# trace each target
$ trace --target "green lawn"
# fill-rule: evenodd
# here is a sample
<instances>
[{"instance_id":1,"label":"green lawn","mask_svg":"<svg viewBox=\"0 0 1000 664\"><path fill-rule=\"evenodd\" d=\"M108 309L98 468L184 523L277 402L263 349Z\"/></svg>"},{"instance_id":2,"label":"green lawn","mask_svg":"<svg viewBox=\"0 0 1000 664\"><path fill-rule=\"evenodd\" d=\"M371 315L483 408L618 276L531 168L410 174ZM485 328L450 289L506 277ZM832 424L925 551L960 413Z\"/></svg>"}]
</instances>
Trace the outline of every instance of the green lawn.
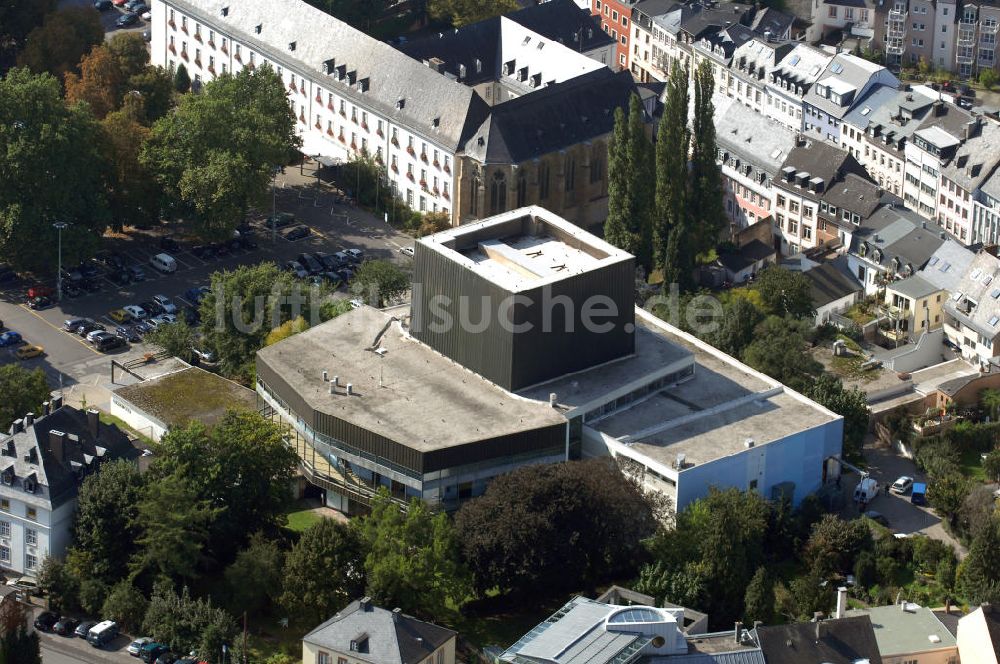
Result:
<instances>
[{"instance_id":1,"label":"green lawn","mask_svg":"<svg viewBox=\"0 0 1000 664\"><path fill-rule=\"evenodd\" d=\"M980 452L973 450L966 450L962 455L960 465L962 471L964 475L980 483L985 483L986 479L985 472L980 457Z\"/></svg>"},{"instance_id":2,"label":"green lawn","mask_svg":"<svg viewBox=\"0 0 1000 664\"><path fill-rule=\"evenodd\" d=\"M311 511L311 507L305 507L301 504L297 504L295 510L286 514L288 520L286 528L295 532L303 532L316 523L320 521L323 517Z\"/></svg>"}]
</instances>

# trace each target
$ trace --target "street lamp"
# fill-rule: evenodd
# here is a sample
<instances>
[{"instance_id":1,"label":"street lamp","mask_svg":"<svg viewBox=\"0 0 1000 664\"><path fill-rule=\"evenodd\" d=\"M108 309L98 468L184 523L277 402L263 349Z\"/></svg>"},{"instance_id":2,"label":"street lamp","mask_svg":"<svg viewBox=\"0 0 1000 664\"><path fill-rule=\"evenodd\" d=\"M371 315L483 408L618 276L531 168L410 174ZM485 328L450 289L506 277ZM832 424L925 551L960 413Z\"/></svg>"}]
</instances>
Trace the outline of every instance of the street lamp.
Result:
<instances>
[{"instance_id":1,"label":"street lamp","mask_svg":"<svg viewBox=\"0 0 1000 664\"><path fill-rule=\"evenodd\" d=\"M57 301L61 303L62 295L62 273L61 260L62 256L61 247L61 235L63 230L67 228L68 224L64 222L55 222L51 225L57 230L58 240L58 260L57 283Z\"/></svg>"}]
</instances>

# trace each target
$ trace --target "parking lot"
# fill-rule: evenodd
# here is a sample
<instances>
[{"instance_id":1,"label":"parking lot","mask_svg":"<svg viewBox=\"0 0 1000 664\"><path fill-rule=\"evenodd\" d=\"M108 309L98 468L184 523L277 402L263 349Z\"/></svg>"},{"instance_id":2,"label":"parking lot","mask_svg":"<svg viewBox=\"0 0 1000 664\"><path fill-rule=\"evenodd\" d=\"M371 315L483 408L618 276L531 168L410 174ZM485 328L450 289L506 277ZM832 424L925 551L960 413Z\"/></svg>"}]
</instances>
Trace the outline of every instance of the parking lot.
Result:
<instances>
[{"instance_id":1,"label":"parking lot","mask_svg":"<svg viewBox=\"0 0 1000 664\"><path fill-rule=\"evenodd\" d=\"M277 179L276 210L293 214L297 222L273 235L264 225L267 211L249 217L257 248L199 258L192 251L197 242L170 233L170 229L157 229L107 237L103 249L120 255L128 266L142 266L145 280L119 285L110 279L106 267L92 279L96 292L87 292L40 310L32 310L25 303L26 290L33 285L56 286L53 278L40 281L22 280L4 285L0 295L0 319L7 329L17 331L27 343L45 347L45 356L19 361L27 367L41 367L49 374L54 384L92 380L102 374L109 374L109 358L138 356L149 350L141 343L103 355L79 335L67 333L62 328L64 320L88 317L112 330L120 324L109 318L110 311L151 300L154 295L165 295L181 308L194 305L183 296L189 289L209 285L212 272L268 260L280 264L293 259L300 253L321 251L331 253L352 248L362 251L366 259L388 259L407 265L410 259L399 250L412 245L412 239L396 231L383 221L346 203L338 203L336 194L325 186L318 190L308 166L302 175L296 166ZM159 241L166 233L179 240L180 250L169 252L178 265L175 273L163 274L149 264L150 257L163 252ZM288 229L301 224L307 225L311 231L305 238L291 241L282 236ZM14 347L0 348L0 364L17 361Z\"/></svg>"}]
</instances>

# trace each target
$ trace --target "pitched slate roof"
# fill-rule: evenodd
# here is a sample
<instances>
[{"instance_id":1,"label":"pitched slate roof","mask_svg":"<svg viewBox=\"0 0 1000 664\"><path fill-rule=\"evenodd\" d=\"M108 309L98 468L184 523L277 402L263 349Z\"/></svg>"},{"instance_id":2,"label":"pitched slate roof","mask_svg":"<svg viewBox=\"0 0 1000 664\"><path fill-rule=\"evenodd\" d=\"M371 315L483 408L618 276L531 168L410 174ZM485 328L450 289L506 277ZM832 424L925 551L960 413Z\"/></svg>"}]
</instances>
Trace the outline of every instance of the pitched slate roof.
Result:
<instances>
[{"instance_id":1,"label":"pitched slate roof","mask_svg":"<svg viewBox=\"0 0 1000 664\"><path fill-rule=\"evenodd\" d=\"M170 0L180 9L199 20L221 26L269 59L282 62L287 69L295 68L314 79L323 80L324 63L333 59L335 67L345 65L348 72L356 72L356 81L368 79L368 90L363 92L329 76L329 89L362 105L377 110L391 120L428 136L433 136L449 149L458 149L471 130L480 123L488 110L486 103L472 89L433 70L386 44L299 0ZM402 110L396 106L401 98L406 98ZM222 8L228 8L226 15L222 15ZM294 42L294 52L288 48Z\"/></svg>"},{"instance_id":2,"label":"pitched slate roof","mask_svg":"<svg viewBox=\"0 0 1000 664\"><path fill-rule=\"evenodd\" d=\"M914 271L922 269L931 257L944 242L941 227L933 222L925 220L909 209L896 205L883 205L878 209L853 233L851 250L855 252L861 251L862 244L866 244L865 259L886 266L890 265L893 258L898 258L901 266L912 265ZM875 261L874 252L877 248L881 254L880 260Z\"/></svg>"},{"instance_id":3,"label":"pitched slate roof","mask_svg":"<svg viewBox=\"0 0 1000 664\"><path fill-rule=\"evenodd\" d=\"M944 308L949 314L985 337L992 338L1000 333L1000 260L986 251L980 251L969 265L961 280L950 297L945 301Z\"/></svg>"},{"instance_id":4,"label":"pitched slate roof","mask_svg":"<svg viewBox=\"0 0 1000 664\"><path fill-rule=\"evenodd\" d=\"M955 290L976 254L952 239L947 238L930 258L925 266L919 273L925 280L939 288L951 292Z\"/></svg>"},{"instance_id":5,"label":"pitched slate roof","mask_svg":"<svg viewBox=\"0 0 1000 664\"><path fill-rule=\"evenodd\" d=\"M737 100L722 94L716 93L712 97L715 108L714 120L716 129L717 143L725 152L730 152L745 162L749 162L772 177L776 177L785 159L795 146L796 135L784 125L748 108Z\"/></svg>"},{"instance_id":6,"label":"pitched slate roof","mask_svg":"<svg viewBox=\"0 0 1000 664\"><path fill-rule=\"evenodd\" d=\"M494 107L490 115L469 140L466 146L466 153L485 163L520 163L611 132L614 124L614 110L619 107L627 109L630 96L637 91L630 71L613 72L605 67L570 80L545 87L534 92Z\"/></svg>"},{"instance_id":7,"label":"pitched slate roof","mask_svg":"<svg viewBox=\"0 0 1000 664\"><path fill-rule=\"evenodd\" d=\"M862 285L851 275L831 262L821 264L802 273L810 282L813 305L816 309L855 293L859 293L862 289Z\"/></svg>"},{"instance_id":8,"label":"pitched slate roof","mask_svg":"<svg viewBox=\"0 0 1000 664\"><path fill-rule=\"evenodd\" d=\"M804 101L834 117L841 118L849 111L867 84L885 68L853 55L840 53L832 58L804 97ZM853 95L849 103L840 105L829 99L820 96L817 91L818 85L831 86L837 91L838 87L845 90L853 90Z\"/></svg>"},{"instance_id":9,"label":"pitched slate roof","mask_svg":"<svg viewBox=\"0 0 1000 664\"><path fill-rule=\"evenodd\" d=\"M867 615L839 619L771 626L758 627L757 632L761 649L768 664L803 664L808 663L855 664L860 660L867 660L871 664L881 664L882 662L871 621Z\"/></svg>"},{"instance_id":10,"label":"pitched slate roof","mask_svg":"<svg viewBox=\"0 0 1000 664\"><path fill-rule=\"evenodd\" d=\"M941 169L942 175L969 191L979 188L995 171L1000 160L1000 126L989 121L984 124L978 124L972 134L958 149L954 158Z\"/></svg>"},{"instance_id":11,"label":"pitched slate roof","mask_svg":"<svg viewBox=\"0 0 1000 664\"><path fill-rule=\"evenodd\" d=\"M132 446L127 436L115 426L101 423L96 412L91 416L86 412L67 406L56 407L51 414L34 418L30 425L25 426L24 418L20 420L21 427L13 426L6 435L0 433L0 471L11 472L11 482L0 487L0 491L18 490L25 492L17 497L25 502L48 509L53 509L76 497L79 485L85 476L92 473L105 461L122 458L133 460L141 454ZM62 456L54 452L51 432L62 433ZM33 480L37 487L34 491L27 491L27 480Z\"/></svg>"},{"instance_id":12,"label":"pitched slate roof","mask_svg":"<svg viewBox=\"0 0 1000 664\"><path fill-rule=\"evenodd\" d=\"M615 44L616 40L601 29L599 20L588 11L582 9L572 0L548 0L537 5L505 15L509 19L551 40L556 41L570 48L584 52ZM577 38L582 35L582 44Z\"/></svg>"},{"instance_id":13,"label":"pitched slate roof","mask_svg":"<svg viewBox=\"0 0 1000 664\"><path fill-rule=\"evenodd\" d=\"M343 653L350 653L351 659L376 664L423 664L432 653L457 635L454 631L426 622L421 621L397 611L391 611L375 606L367 599L355 600L333 617L304 636L302 641ZM359 650L351 651L351 641L359 642Z\"/></svg>"},{"instance_id":14,"label":"pitched slate roof","mask_svg":"<svg viewBox=\"0 0 1000 664\"><path fill-rule=\"evenodd\" d=\"M795 16L769 7L763 7L756 12L750 26L753 30L759 34L763 34L768 31L775 37L783 37L793 24L795 20Z\"/></svg>"}]
</instances>

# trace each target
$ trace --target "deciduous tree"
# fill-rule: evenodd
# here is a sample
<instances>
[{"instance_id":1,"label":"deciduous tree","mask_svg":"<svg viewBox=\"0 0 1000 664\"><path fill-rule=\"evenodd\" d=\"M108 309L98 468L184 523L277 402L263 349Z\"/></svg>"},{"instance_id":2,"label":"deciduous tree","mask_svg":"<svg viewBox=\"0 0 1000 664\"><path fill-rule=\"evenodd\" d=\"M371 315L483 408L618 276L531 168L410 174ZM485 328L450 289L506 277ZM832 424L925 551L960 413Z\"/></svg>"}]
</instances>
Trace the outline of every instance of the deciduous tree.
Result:
<instances>
[{"instance_id":1,"label":"deciduous tree","mask_svg":"<svg viewBox=\"0 0 1000 664\"><path fill-rule=\"evenodd\" d=\"M757 620L769 625L773 621L774 603L775 603L773 582L764 566L758 568L747 587L744 600L744 622L748 625L752 625Z\"/></svg>"},{"instance_id":2,"label":"deciduous tree","mask_svg":"<svg viewBox=\"0 0 1000 664\"><path fill-rule=\"evenodd\" d=\"M141 628L149 603L145 596L133 583L130 579L122 579L111 588L105 600L100 612L102 616L115 621L123 631L132 632Z\"/></svg>"},{"instance_id":3,"label":"deciduous tree","mask_svg":"<svg viewBox=\"0 0 1000 664\"><path fill-rule=\"evenodd\" d=\"M1000 523L995 518L987 527L983 528L977 537L972 541L968 555L959 566L957 575L959 588L972 606L984 602L1000 602L1000 568L997 564L997 551L1000 551Z\"/></svg>"},{"instance_id":4,"label":"deciduous tree","mask_svg":"<svg viewBox=\"0 0 1000 664\"><path fill-rule=\"evenodd\" d=\"M810 282L801 272L794 272L778 266L768 266L758 274L753 287L760 295L768 313L781 317L792 316L797 318L812 317L814 313Z\"/></svg>"},{"instance_id":5,"label":"deciduous tree","mask_svg":"<svg viewBox=\"0 0 1000 664\"><path fill-rule=\"evenodd\" d=\"M615 127L609 146L608 176L609 180L609 210L604 230L606 239L612 244L636 256L636 263L650 269L652 256L652 219L655 190L653 151L645 130L644 111L638 96L632 95L627 116L621 108L615 110Z\"/></svg>"},{"instance_id":6,"label":"deciduous tree","mask_svg":"<svg viewBox=\"0 0 1000 664\"><path fill-rule=\"evenodd\" d=\"M182 320L159 326L156 329L146 335L145 341L157 345L170 354L189 362L191 361L191 350L196 338L195 331Z\"/></svg>"},{"instance_id":7,"label":"deciduous tree","mask_svg":"<svg viewBox=\"0 0 1000 664\"><path fill-rule=\"evenodd\" d=\"M755 340L743 351L743 362L798 391L805 391L822 371L822 365L806 352L806 343L803 333L804 323L788 318L783 319L776 316L770 316L757 327Z\"/></svg>"},{"instance_id":8,"label":"deciduous tree","mask_svg":"<svg viewBox=\"0 0 1000 664\"><path fill-rule=\"evenodd\" d=\"M404 271L394 264L385 260L371 260L361 264L358 268L351 283L351 290L363 298L367 304L377 307L382 307L400 297L410 289L410 278Z\"/></svg>"},{"instance_id":9,"label":"deciduous tree","mask_svg":"<svg viewBox=\"0 0 1000 664\"><path fill-rule=\"evenodd\" d=\"M44 274L54 274L57 246L53 222L62 221L71 224L62 234L64 265L90 256L110 219L104 192L107 180L107 164L100 151L100 129L88 110L80 106L67 106L61 97L58 81L48 74L34 75L24 68L16 68L0 79L0 255L19 268L39 270Z\"/></svg>"},{"instance_id":10,"label":"deciduous tree","mask_svg":"<svg viewBox=\"0 0 1000 664\"><path fill-rule=\"evenodd\" d=\"M354 528L331 519L324 519L305 531L300 539L286 556L284 571L284 590L280 602L286 610L310 624L318 624L332 616L350 601L363 593L365 586L365 549L359 534Z\"/></svg>"},{"instance_id":11,"label":"deciduous tree","mask_svg":"<svg viewBox=\"0 0 1000 664\"><path fill-rule=\"evenodd\" d=\"M436 19L450 22L453 26L458 27L521 9L516 0L428 0L428 11L431 16Z\"/></svg>"},{"instance_id":12,"label":"deciduous tree","mask_svg":"<svg viewBox=\"0 0 1000 664\"><path fill-rule=\"evenodd\" d=\"M703 253L715 248L726 220L723 204L723 194L720 168L716 160L717 149L712 96L714 88L713 65L707 60L703 60L695 72L694 105L692 120L691 180L690 213L694 221L691 245L696 252Z\"/></svg>"},{"instance_id":13,"label":"deciduous tree","mask_svg":"<svg viewBox=\"0 0 1000 664\"><path fill-rule=\"evenodd\" d=\"M264 202L275 164L284 163L290 152L302 142L295 132L295 118L289 105L281 79L270 67L263 66L253 71L246 69L234 76L224 76L205 84L199 94L183 96L174 112L158 120L153 126L153 133L143 152L143 161L153 172L168 194L195 211L198 233L205 237L217 239L230 237L232 231L244 218L251 205Z\"/></svg>"},{"instance_id":14,"label":"deciduous tree","mask_svg":"<svg viewBox=\"0 0 1000 664\"><path fill-rule=\"evenodd\" d=\"M73 528L74 548L88 555L92 561L90 575L112 585L126 574L129 560L136 554L135 540L141 531L138 521L139 503L143 495L143 480L134 464L124 460L117 460L102 466L99 472L86 478L80 488L76 516Z\"/></svg>"},{"instance_id":15,"label":"deciduous tree","mask_svg":"<svg viewBox=\"0 0 1000 664\"><path fill-rule=\"evenodd\" d=\"M864 438L868 430L870 418L870 410L865 393L856 387L849 390L844 388L842 381L833 374L822 373L812 384L805 394L832 411L844 417L843 453L848 457L858 457L861 453Z\"/></svg>"},{"instance_id":16,"label":"deciduous tree","mask_svg":"<svg viewBox=\"0 0 1000 664\"><path fill-rule=\"evenodd\" d=\"M195 652L203 659L214 658L224 643L230 643L236 629L235 620L224 610L212 605L210 599L192 598L186 586L177 594L169 584L159 583L154 590L143 624L144 632L158 635L157 639L169 645L173 651L182 653Z\"/></svg>"},{"instance_id":17,"label":"deciduous tree","mask_svg":"<svg viewBox=\"0 0 1000 664\"><path fill-rule=\"evenodd\" d=\"M690 132L688 124L688 72L675 61L672 66L667 86L667 94L657 136L655 151L656 182L655 191L655 211L653 231L654 265L663 271L665 284L676 283L686 289L690 287L693 258L692 247L671 246L671 241L692 244L688 204L690 195L689 186L688 155L690 143Z\"/></svg>"},{"instance_id":18,"label":"deciduous tree","mask_svg":"<svg viewBox=\"0 0 1000 664\"><path fill-rule=\"evenodd\" d=\"M936 478L928 484L927 498L939 516L948 521L950 525L955 526L962 507L972 487L971 481L957 472L952 472Z\"/></svg>"},{"instance_id":19,"label":"deciduous tree","mask_svg":"<svg viewBox=\"0 0 1000 664\"><path fill-rule=\"evenodd\" d=\"M24 48L18 59L18 64L27 67L36 74L49 73L61 81L67 72L76 70L81 58L94 46L103 42L105 32L98 11L91 7L66 7L47 14L41 26L36 27L28 34Z\"/></svg>"},{"instance_id":20,"label":"deciduous tree","mask_svg":"<svg viewBox=\"0 0 1000 664\"><path fill-rule=\"evenodd\" d=\"M258 612L279 600L282 593L285 554L275 540L267 538L261 531L251 537L247 547L239 552L235 560L225 571L225 577L229 592L230 606L241 611Z\"/></svg>"},{"instance_id":21,"label":"deciduous tree","mask_svg":"<svg viewBox=\"0 0 1000 664\"><path fill-rule=\"evenodd\" d=\"M834 574L845 574L852 571L853 562L861 551L872 548L871 532L863 520L844 521L836 515L828 514L813 526L811 535L805 545L803 559L809 562L814 573L822 578L827 578Z\"/></svg>"},{"instance_id":22,"label":"deciduous tree","mask_svg":"<svg viewBox=\"0 0 1000 664\"><path fill-rule=\"evenodd\" d=\"M79 75L71 71L65 74L65 89L67 103L83 102L87 104L96 118L101 119L120 105L123 81L123 73L119 62L107 46L102 44L92 48L81 60L79 66Z\"/></svg>"},{"instance_id":23,"label":"deciduous tree","mask_svg":"<svg viewBox=\"0 0 1000 664\"><path fill-rule=\"evenodd\" d=\"M378 603L402 608L405 612L430 618L445 611L449 600L459 603L465 598L467 574L459 559L458 543L451 522L446 514L432 512L422 500L412 499L405 513L383 490L373 500L370 514L362 518L357 525L366 553L364 564L367 594Z\"/></svg>"},{"instance_id":24,"label":"deciduous tree","mask_svg":"<svg viewBox=\"0 0 1000 664\"><path fill-rule=\"evenodd\" d=\"M4 0L0 5L0 72L6 71L12 64L19 50L23 48L26 37L32 30L41 25L45 16L55 8L56 0Z\"/></svg>"},{"instance_id":25,"label":"deciduous tree","mask_svg":"<svg viewBox=\"0 0 1000 664\"><path fill-rule=\"evenodd\" d=\"M0 430L7 430L15 419L21 418L29 412L40 413L42 403L48 400L50 395L50 387L44 372L40 369L31 370L12 364L0 365L0 395L4 395L0 400Z\"/></svg>"}]
</instances>

